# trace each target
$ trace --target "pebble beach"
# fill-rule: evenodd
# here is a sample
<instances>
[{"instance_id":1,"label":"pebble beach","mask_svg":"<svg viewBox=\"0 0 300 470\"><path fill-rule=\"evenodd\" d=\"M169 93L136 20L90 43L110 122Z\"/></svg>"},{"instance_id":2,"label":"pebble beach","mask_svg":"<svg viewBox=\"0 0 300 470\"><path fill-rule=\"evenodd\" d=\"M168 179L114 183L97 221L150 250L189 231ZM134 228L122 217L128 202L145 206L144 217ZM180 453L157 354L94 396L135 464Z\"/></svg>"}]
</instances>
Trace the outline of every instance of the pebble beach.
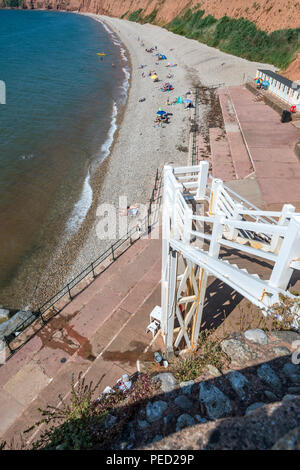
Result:
<instances>
[{"instance_id":1,"label":"pebble beach","mask_svg":"<svg viewBox=\"0 0 300 470\"><path fill-rule=\"evenodd\" d=\"M190 110L183 104L167 105L167 100L174 101L180 96L183 100L188 97L193 100L195 88L205 87L211 91L208 99L202 100L200 95L199 116L200 130L205 133L213 120L212 107L217 102L214 87L245 84L247 77L254 77L258 67L274 70L273 66L248 61L222 52L195 41L174 34L162 28L149 24L142 25L125 20L92 14L82 13L98 21L101 21L118 37L126 51L127 58L130 65L130 83L126 105L117 116L117 128L109 155L95 173L91 181L94 194L94 201L85 221L78 232L69 242L62 255L52 258L35 294L34 303L40 303L39 299L46 299L74 277L95 259L119 237L117 231L115 239L102 240L97 234L97 227L103 204L110 204L118 211L120 197L126 198L127 206L148 204L151 193L157 168L162 168L164 164L171 163L178 166L187 164L191 118ZM159 108L169 113L169 123L161 126L154 124ZM162 92L161 88L164 82L170 82L175 89L169 92ZM155 83L148 74L155 71L160 81ZM156 53L164 54L168 59L158 61ZM155 48L151 54L145 50ZM54 291L49 293L49 283ZM177 66L171 68L168 64Z\"/></svg>"}]
</instances>

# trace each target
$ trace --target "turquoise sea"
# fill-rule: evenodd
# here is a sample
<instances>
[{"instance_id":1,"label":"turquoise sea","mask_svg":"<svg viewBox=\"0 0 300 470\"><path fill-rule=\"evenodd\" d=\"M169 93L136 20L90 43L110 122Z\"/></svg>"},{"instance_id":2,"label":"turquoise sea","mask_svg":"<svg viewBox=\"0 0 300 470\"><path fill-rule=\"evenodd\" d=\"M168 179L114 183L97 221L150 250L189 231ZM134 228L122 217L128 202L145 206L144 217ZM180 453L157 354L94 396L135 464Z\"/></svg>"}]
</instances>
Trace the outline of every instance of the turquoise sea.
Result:
<instances>
[{"instance_id":1,"label":"turquoise sea","mask_svg":"<svg viewBox=\"0 0 300 470\"><path fill-rule=\"evenodd\" d=\"M25 306L32 293L32 286L38 283L38 278L47 266L47 253L50 245L66 242L81 226L91 206L93 195L93 189L90 181L93 172L108 154L115 130L117 112L125 103L128 84L128 69L127 60L122 46L101 23L85 16L62 12L42 11L0 10L0 79L6 83L6 104L0 104L0 295L0 304L13 307ZM106 52L106 56L101 60L96 52ZM19 296L21 278L23 286L21 300Z\"/></svg>"}]
</instances>

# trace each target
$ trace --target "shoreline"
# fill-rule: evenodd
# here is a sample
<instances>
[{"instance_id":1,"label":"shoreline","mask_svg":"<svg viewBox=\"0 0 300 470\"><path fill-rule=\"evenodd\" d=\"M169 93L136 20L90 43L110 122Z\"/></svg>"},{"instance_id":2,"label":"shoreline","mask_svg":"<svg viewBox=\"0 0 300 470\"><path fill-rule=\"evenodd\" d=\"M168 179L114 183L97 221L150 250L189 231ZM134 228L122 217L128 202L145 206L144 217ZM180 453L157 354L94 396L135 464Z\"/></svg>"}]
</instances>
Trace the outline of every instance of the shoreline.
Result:
<instances>
[{"instance_id":1,"label":"shoreline","mask_svg":"<svg viewBox=\"0 0 300 470\"><path fill-rule=\"evenodd\" d=\"M182 105L166 106L166 99L182 96L194 86L201 85L212 86L224 81L225 85L240 84L245 73L255 73L257 65L246 60L224 53L198 42L172 33L157 26L149 24L142 25L124 20L88 13L70 12L76 14L83 14L103 23L114 33L125 49L131 71L126 103L117 116L117 126L109 154L100 164L91 179L94 197L92 205L78 232L71 237L62 255L50 258L49 264L32 298L31 303L42 304L38 299L47 300L52 294L47 292L50 283L53 294L79 273L103 252L114 240L101 240L97 238L98 211L102 204L111 204L118 209L119 196L126 196L129 204L146 204L149 200L155 175L156 168L170 162L180 166L186 164L188 156L186 149L189 143L190 114ZM156 70L162 82L166 81L168 71L175 75L171 81L175 89L172 93L163 93L159 90L161 85L153 83L148 76L148 70ZM170 123L164 128L154 128L153 120L159 107L173 114ZM144 49L157 45L157 51L167 55L168 60L155 65L155 58ZM199 107L199 121L202 126L210 112L210 103L203 102ZM165 68L165 62L178 63L178 68ZM144 41L144 48L137 40L139 35ZM148 65L144 70L139 69L140 64ZM141 103L137 100L145 96L146 101ZM146 76L142 77L144 71Z\"/></svg>"},{"instance_id":2,"label":"shoreline","mask_svg":"<svg viewBox=\"0 0 300 470\"><path fill-rule=\"evenodd\" d=\"M97 238L97 224L99 220L97 213L102 204L111 204L118 210L120 196L127 197L128 204L146 204L149 200L155 175L156 168L170 161L177 165L186 165L189 154L183 149L189 146L190 114L180 105L165 107L166 98L172 99L178 95L182 96L194 86L212 86L220 83L221 78L225 79L226 85L241 83L245 69L256 71L256 64L221 52L198 42L176 35L159 27L149 24L144 25L96 14L76 12L100 22L110 29L125 49L130 69L130 78L126 103L117 116L117 127L109 154L100 165L91 181L95 195L91 209L79 230L74 236L67 251L60 263L68 262L69 269L65 271L63 286L72 279L109 247L119 236L111 240L102 240ZM157 71L163 83L166 79L167 72L171 72L175 76L172 80L175 90L167 95L159 90L161 84L154 84L147 75L150 69ZM159 106L172 114L170 124L165 128L153 128L153 121ZM168 59L157 66L152 55L145 52L145 48L157 45L158 51L167 55ZM201 127L211 113L211 103L200 104L199 116ZM216 65L210 66L212 53L218 56L218 66L222 74L215 73ZM204 60L200 57L201 71L193 65L194 56L200 53L204 56ZM178 63L177 68L165 68L165 62ZM145 40L144 48L137 40L138 36ZM188 59L187 46L194 55ZM138 102L139 97L146 97L146 101L142 103ZM148 65L142 70L138 68L141 64ZM174 40L179 44L179 48L174 48ZM242 64L240 76L236 72ZM227 74L228 66L233 69ZM226 69L222 64L227 60ZM144 69L146 78L142 78ZM45 275L45 281L50 277Z\"/></svg>"}]
</instances>

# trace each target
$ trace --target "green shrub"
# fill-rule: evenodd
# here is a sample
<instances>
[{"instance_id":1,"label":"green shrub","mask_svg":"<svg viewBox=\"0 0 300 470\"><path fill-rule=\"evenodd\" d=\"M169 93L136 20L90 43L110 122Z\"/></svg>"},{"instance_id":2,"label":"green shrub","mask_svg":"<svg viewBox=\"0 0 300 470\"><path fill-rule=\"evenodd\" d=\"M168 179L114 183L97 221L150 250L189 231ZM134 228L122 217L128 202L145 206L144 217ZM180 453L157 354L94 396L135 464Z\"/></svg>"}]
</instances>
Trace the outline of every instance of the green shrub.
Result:
<instances>
[{"instance_id":1,"label":"green shrub","mask_svg":"<svg viewBox=\"0 0 300 470\"><path fill-rule=\"evenodd\" d=\"M137 10L130 14L128 18L129 21L137 22L141 22L142 20L141 12L144 10L141 8Z\"/></svg>"},{"instance_id":2,"label":"green shrub","mask_svg":"<svg viewBox=\"0 0 300 470\"><path fill-rule=\"evenodd\" d=\"M195 12L188 10L183 16L175 18L165 27L173 32L199 41L228 53L254 61L266 62L271 63L280 68L286 68L300 49L300 28L275 31L269 34L257 28L255 24L249 20L243 18L235 19L225 16L218 20L211 15L204 16L204 10L200 10Z\"/></svg>"}]
</instances>

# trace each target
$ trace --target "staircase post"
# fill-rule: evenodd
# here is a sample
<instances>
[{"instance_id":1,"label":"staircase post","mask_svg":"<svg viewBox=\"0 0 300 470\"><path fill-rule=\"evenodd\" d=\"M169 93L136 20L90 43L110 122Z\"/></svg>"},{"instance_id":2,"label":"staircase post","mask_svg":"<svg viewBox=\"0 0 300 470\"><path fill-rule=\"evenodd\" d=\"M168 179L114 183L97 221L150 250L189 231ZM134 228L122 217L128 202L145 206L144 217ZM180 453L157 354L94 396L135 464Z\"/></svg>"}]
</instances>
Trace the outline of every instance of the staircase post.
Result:
<instances>
[{"instance_id":1,"label":"staircase post","mask_svg":"<svg viewBox=\"0 0 300 470\"><path fill-rule=\"evenodd\" d=\"M201 325L207 285L208 273L204 268L200 268L199 277L198 292L197 301L197 305L194 316L193 321L191 340L192 349L196 349ZM216 213L214 220L211 239L208 255L214 258L219 258L220 245L218 241L222 236L225 220L224 216Z\"/></svg>"},{"instance_id":2,"label":"staircase post","mask_svg":"<svg viewBox=\"0 0 300 470\"><path fill-rule=\"evenodd\" d=\"M213 179L211 187L210 201L209 208L209 215L215 215L217 206L217 203L219 195L220 190L223 188L223 181L220 179L216 179L218 178L214 179Z\"/></svg>"},{"instance_id":3,"label":"staircase post","mask_svg":"<svg viewBox=\"0 0 300 470\"><path fill-rule=\"evenodd\" d=\"M201 161L199 167L200 165L200 170L198 176L198 182L197 191L195 199L198 200L202 200L205 198L206 190L208 175L209 167L209 163L206 161Z\"/></svg>"},{"instance_id":4,"label":"staircase post","mask_svg":"<svg viewBox=\"0 0 300 470\"><path fill-rule=\"evenodd\" d=\"M243 205L239 203L236 203L234 207L233 219L236 220L241 220L242 218L242 216L240 215L243 209ZM227 237L231 240L235 240L237 238L238 234L238 230L233 226L231 226L229 232L229 236Z\"/></svg>"},{"instance_id":5,"label":"staircase post","mask_svg":"<svg viewBox=\"0 0 300 470\"><path fill-rule=\"evenodd\" d=\"M184 230L183 239L184 243L190 244L192 227L192 220L193 212L191 208L187 208L185 211L184 216Z\"/></svg>"},{"instance_id":6,"label":"staircase post","mask_svg":"<svg viewBox=\"0 0 300 470\"><path fill-rule=\"evenodd\" d=\"M300 255L300 216L291 216L291 218L288 226L288 230L280 249L277 260L275 264L269 281L269 285L273 287L280 288L286 290L292 274L293 270L290 266L291 262L299 259Z\"/></svg>"},{"instance_id":7,"label":"staircase post","mask_svg":"<svg viewBox=\"0 0 300 470\"><path fill-rule=\"evenodd\" d=\"M284 204L283 206L281 215L278 222L278 225L285 225L287 218L290 218L293 213L295 212L295 208L293 205L289 204ZM275 252L278 245L278 244L280 237L278 234L274 234L272 237L270 246L270 250L271 252Z\"/></svg>"},{"instance_id":8,"label":"staircase post","mask_svg":"<svg viewBox=\"0 0 300 470\"><path fill-rule=\"evenodd\" d=\"M170 250L169 259L168 282L168 291L167 314L166 325L167 327L165 344L166 348L167 357L170 358L173 354L173 342L174 326L176 303L176 294L177 272L177 252L171 249Z\"/></svg>"},{"instance_id":9,"label":"staircase post","mask_svg":"<svg viewBox=\"0 0 300 470\"><path fill-rule=\"evenodd\" d=\"M168 199L168 188L169 186L168 173L172 172L172 167L168 166L165 166L163 172L164 170L164 185L162 207L162 261L161 284L161 310L162 314L161 321L161 326L164 337L167 333L167 321L168 313L167 309L168 297L168 276L169 252L170 248L169 244L170 240L170 224L171 214L170 207Z\"/></svg>"}]
</instances>

